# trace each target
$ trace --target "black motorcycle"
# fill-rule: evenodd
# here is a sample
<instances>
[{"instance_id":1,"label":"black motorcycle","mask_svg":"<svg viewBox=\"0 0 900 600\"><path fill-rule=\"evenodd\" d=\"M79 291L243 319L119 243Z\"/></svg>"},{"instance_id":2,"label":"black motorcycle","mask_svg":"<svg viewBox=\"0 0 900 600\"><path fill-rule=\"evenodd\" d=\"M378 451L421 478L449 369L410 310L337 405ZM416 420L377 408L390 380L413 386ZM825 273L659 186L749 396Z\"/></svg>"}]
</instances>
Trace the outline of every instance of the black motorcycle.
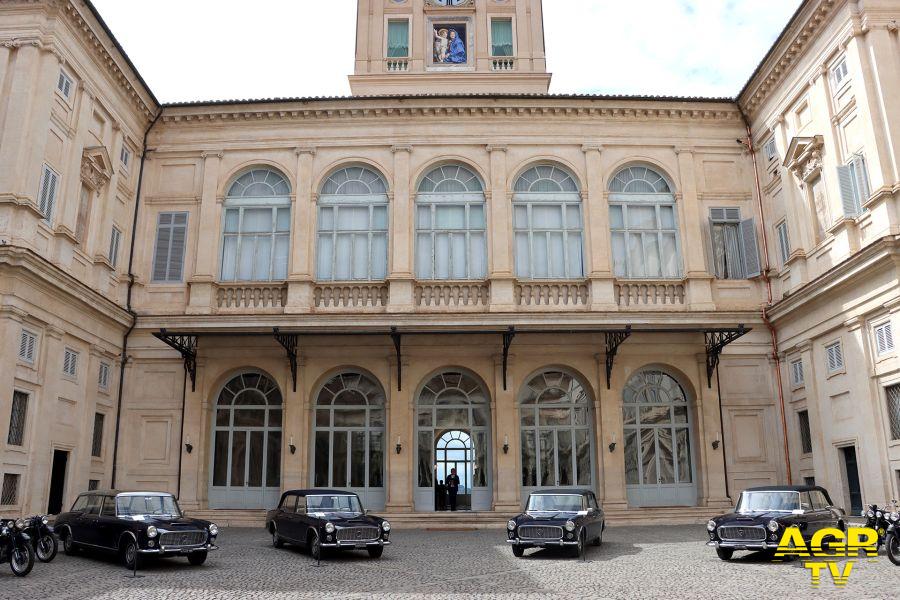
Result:
<instances>
[{"instance_id":1,"label":"black motorcycle","mask_svg":"<svg viewBox=\"0 0 900 600\"><path fill-rule=\"evenodd\" d=\"M884 515L888 522L887 530L885 536L885 547L889 560L895 565L900 566L900 508L895 500L893 502L892 511Z\"/></svg>"},{"instance_id":2,"label":"black motorcycle","mask_svg":"<svg viewBox=\"0 0 900 600\"><path fill-rule=\"evenodd\" d=\"M26 526L25 533L31 538L31 542L36 558L43 563L49 563L55 558L58 552L58 542L53 529L49 524L48 517L41 515L36 515L25 519Z\"/></svg>"},{"instance_id":3,"label":"black motorcycle","mask_svg":"<svg viewBox=\"0 0 900 600\"><path fill-rule=\"evenodd\" d=\"M19 519L14 521L10 520L0 523L0 563L9 562L13 573L17 576L23 577L29 574L33 567L35 558L35 554L31 544L30 537L25 533L26 523L24 519Z\"/></svg>"},{"instance_id":4,"label":"black motorcycle","mask_svg":"<svg viewBox=\"0 0 900 600\"><path fill-rule=\"evenodd\" d=\"M880 508L875 504L869 505L862 511L861 516L866 517L866 522L865 527L870 528L876 531L878 535L877 547L879 550L885 544L887 531L890 525L889 517L896 501L892 501L891 505Z\"/></svg>"}]
</instances>

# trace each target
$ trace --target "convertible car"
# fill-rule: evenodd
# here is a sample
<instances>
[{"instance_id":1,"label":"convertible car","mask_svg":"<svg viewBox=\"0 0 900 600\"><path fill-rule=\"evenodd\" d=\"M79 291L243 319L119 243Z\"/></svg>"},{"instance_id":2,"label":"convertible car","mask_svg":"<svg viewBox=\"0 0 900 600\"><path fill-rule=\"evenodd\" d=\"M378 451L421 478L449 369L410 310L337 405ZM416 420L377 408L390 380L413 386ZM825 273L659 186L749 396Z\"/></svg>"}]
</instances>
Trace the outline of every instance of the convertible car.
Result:
<instances>
[{"instance_id":1,"label":"convertible car","mask_svg":"<svg viewBox=\"0 0 900 600\"><path fill-rule=\"evenodd\" d=\"M709 539L707 545L715 548L719 559L726 561L731 559L735 551L761 551L774 554L787 528L798 527L807 545L818 530L825 528L845 529L846 523L844 510L834 507L827 490L816 486L771 486L746 489L741 495L734 512L719 516L709 521L707 525Z\"/></svg>"},{"instance_id":2,"label":"convertible car","mask_svg":"<svg viewBox=\"0 0 900 600\"><path fill-rule=\"evenodd\" d=\"M575 556L583 556L588 541L598 546L602 543L602 538L605 527L604 513L592 490L556 489L547 489L531 493L526 504L526 511L510 520L507 525L507 543L511 545L514 556L522 557L527 548L567 548Z\"/></svg>"}]
</instances>

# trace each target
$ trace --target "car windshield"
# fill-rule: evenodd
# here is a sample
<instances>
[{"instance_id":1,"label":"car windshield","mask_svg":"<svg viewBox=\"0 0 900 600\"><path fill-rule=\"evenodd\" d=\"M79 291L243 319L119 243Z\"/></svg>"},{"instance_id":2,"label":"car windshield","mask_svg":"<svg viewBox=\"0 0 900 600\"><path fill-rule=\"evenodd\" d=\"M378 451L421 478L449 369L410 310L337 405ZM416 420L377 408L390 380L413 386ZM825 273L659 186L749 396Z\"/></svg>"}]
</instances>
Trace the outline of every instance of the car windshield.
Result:
<instances>
[{"instance_id":1,"label":"car windshield","mask_svg":"<svg viewBox=\"0 0 900 600\"><path fill-rule=\"evenodd\" d=\"M311 513L320 512L339 512L362 513L362 508L359 500L357 496L349 495L316 495L314 496L307 496L307 511Z\"/></svg>"},{"instance_id":2,"label":"car windshield","mask_svg":"<svg viewBox=\"0 0 900 600\"><path fill-rule=\"evenodd\" d=\"M800 509L800 494L797 492L771 492L743 492L737 506L737 512L743 513L752 512L790 512Z\"/></svg>"},{"instance_id":3,"label":"car windshield","mask_svg":"<svg viewBox=\"0 0 900 600\"><path fill-rule=\"evenodd\" d=\"M578 495L566 494L534 494L530 496L527 508L527 512L578 512L582 510L582 497Z\"/></svg>"},{"instance_id":4,"label":"car windshield","mask_svg":"<svg viewBox=\"0 0 900 600\"><path fill-rule=\"evenodd\" d=\"M174 497L170 495L130 495L117 497L116 502L117 514L121 517L152 516L165 516L180 517L181 513L180 509Z\"/></svg>"}]
</instances>

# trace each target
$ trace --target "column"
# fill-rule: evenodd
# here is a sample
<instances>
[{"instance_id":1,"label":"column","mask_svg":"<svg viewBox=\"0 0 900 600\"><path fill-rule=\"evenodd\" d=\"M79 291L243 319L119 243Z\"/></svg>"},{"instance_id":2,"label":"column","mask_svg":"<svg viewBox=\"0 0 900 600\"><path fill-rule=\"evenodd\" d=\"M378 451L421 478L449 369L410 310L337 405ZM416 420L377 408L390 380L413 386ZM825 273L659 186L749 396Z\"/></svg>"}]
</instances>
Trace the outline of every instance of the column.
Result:
<instances>
[{"instance_id":1,"label":"column","mask_svg":"<svg viewBox=\"0 0 900 600\"><path fill-rule=\"evenodd\" d=\"M494 511L516 513L521 505L520 452L520 422L515 397L515 393L512 375L507 377L507 390L503 389L502 354L493 356L494 366L494 396L492 409L493 427L493 439L494 475L493 479L494 493ZM508 358L508 367L512 366L515 357L511 355ZM508 448L504 452L504 446L508 442Z\"/></svg>"},{"instance_id":2,"label":"column","mask_svg":"<svg viewBox=\"0 0 900 600\"><path fill-rule=\"evenodd\" d=\"M490 310L498 312L510 312L515 309L514 286L515 281L513 258L514 254L510 236L512 226L511 209L511 195L507 195L507 145L490 145L486 147L490 160L490 180L486 196L488 213L487 218L490 249L490 281L491 289Z\"/></svg>"},{"instance_id":3,"label":"column","mask_svg":"<svg viewBox=\"0 0 900 600\"><path fill-rule=\"evenodd\" d=\"M625 383L622 366L614 366L610 383L610 389L606 391L606 367L605 354L596 354L598 389L604 394L606 401L599 403L598 412L599 425L596 434L596 450L598 458L598 471L601 476L601 482L598 482L605 508L622 510L628 508L624 454L625 450L623 421L622 416L622 389Z\"/></svg>"},{"instance_id":4,"label":"column","mask_svg":"<svg viewBox=\"0 0 900 600\"><path fill-rule=\"evenodd\" d=\"M696 387L697 391L696 406L697 421L692 436L696 441L694 447L698 455L698 470L694 477L701 476L701 480L697 482L699 495L698 500L702 505L727 507L733 505L726 492L724 432L720 431L720 419L721 401L715 383L710 387L708 383L706 368L706 353L700 353L695 356L697 367ZM718 448L713 448L713 443L718 440Z\"/></svg>"},{"instance_id":5,"label":"column","mask_svg":"<svg viewBox=\"0 0 900 600\"><path fill-rule=\"evenodd\" d=\"M410 174L410 156L412 152L412 146L393 146L392 151L394 158L393 203L391 207L390 232L390 240L391 254L389 282L389 311L394 312L413 312L414 308L413 294L414 280L412 259L414 255L414 205L412 197Z\"/></svg>"},{"instance_id":6,"label":"column","mask_svg":"<svg viewBox=\"0 0 900 600\"><path fill-rule=\"evenodd\" d=\"M301 314L311 312L313 303L313 286L315 267L313 260L316 237L314 228L316 208L312 191L313 171L313 163L317 150L312 147L297 147L295 151L297 162L296 180L293 187L295 199L292 214L290 270L288 284L288 299L285 312L289 314Z\"/></svg>"},{"instance_id":7,"label":"column","mask_svg":"<svg viewBox=\"0 0 900 600\"><path fill-rule=\"evenodd\" d=\"M190 288L190 302L186 310L187 314L212 314L215 302L215 293L214 286L220 234L219 222L221 209L217 197L219 178L219 169L223 152L204 152L202 156L203 162L203 173L198 231L196 238L194 273L189 282Z\"/></svg>"},{"instance_id":8,"label":"column","mask_svg":"<svg viewBox=\"0 0 900 600\"><path fill-rule=\"evenodd\" d=\"M402 390L398 390L397 367L396 356L392 353L388 360L389 372L387 394L388 398L386 440L387 469L386 480L386 511L391 512L412 512L414 491L417 484L417 442L415 438L414 415L414 400L408 375L409 361L406 356L401 356L402 374ZM402 446L401 453L395 452L398 439Z\"/></svg>"},{"instance_id":9,"label":"column","mask_svg":"<svg viewBox=\"0 0 900 600\"><path fill-rule=\"evenodd\" d=\"M701 206L698 193L694 149L679 148L675 150L677 155L682 189L678 203L681 226L681 244L690 310L716 310L712 298L712 284L713 276L709 273L704 255L701 213Z\"/></svg>"},{"instance_id":10,"label":"column","mask_svg":"<svg viewBox=\"0 0 900 600\"><path fill-rule=\"evenodd\" d=\"M591 309L598 311L617 310L614 282L610 259L611 250L608 203L601 161L602 144L586 144L581 147L585 157L586 179L582 193L584 221L585 264L591 285Z\"/></svg>"}]
</instances>

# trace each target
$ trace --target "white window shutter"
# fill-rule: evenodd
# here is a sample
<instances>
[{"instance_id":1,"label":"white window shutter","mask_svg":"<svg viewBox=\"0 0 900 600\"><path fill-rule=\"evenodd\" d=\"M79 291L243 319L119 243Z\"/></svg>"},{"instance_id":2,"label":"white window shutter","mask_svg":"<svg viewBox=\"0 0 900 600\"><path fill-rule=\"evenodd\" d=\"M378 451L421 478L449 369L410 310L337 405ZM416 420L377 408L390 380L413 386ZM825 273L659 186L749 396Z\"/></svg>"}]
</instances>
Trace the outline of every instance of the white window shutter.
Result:
<instances>
[{"instance_id":1,"label":"white window shutter","mask_svg":"<svg viewBox=\"0 0 900 600\"><path fill-rule=\"evenodd\" d=\"M741 241L743 248L744 274L746 278L751 278L761 276L761 265L758 246L755 219L751 218L741 221L740 226Z\"/></svg>"},{"instance_id":2,"label":"white window shutter","mask_svg":"<svg viewBox=\"0 0 900 600\"><path fill-rule=\"evenodd\" d=\"M892 333L892 327L890 322L881 325L875 328L876 351L879 356L892 352L894 349L894 343Z\"/></svg>"},{"instance_id":3,"label":"white window shutter","mask_svg":"<svg viewBox=\"0 0 900 600\"><path fill-rule=\"evenodd\" d=\"M58 184L58 175L51 169L44 164L41 180L38 201L38 208L45 221L50 222L52 218Z\"/></svg>"},{"instance_id":4,"label":"white window shutter","mask_svg":"<svg viewBox=\"0 0 900 600\"><path fill-rule=\"evenodd\" d=\"M860 204L856 194L856 190L854 186L853 176L850 166L839 166L837 169L844 216L848 218L856 218L860 212Z\"/></svg>"},{"instance_id":5,"label":"white window shutter","mask_svg":"<svg viewBox=\"0 0 900 600\"><path fill-rule=\"evenodd\" d=\"M861 205L865 203L870 197L870 189L868 177L868 173L865 158L861 155L856 155L851 162L853 167L852 171L855 178L856 188L858 195L857 200L861 211Z\"/></svg>"},{"instance_id":6,"label":"white window shutter","mask_svg":"<svg viewBox=\"0 0 900 600\"><path fill-rule=\"evenodd\" d=\"M173 281L180 281L182 278L183 262L185 249L186 233L186 227L183 225L176 225L172 227L171 249L169 254L168 269L168 280Z\"/></svg>"}]
</instances>

